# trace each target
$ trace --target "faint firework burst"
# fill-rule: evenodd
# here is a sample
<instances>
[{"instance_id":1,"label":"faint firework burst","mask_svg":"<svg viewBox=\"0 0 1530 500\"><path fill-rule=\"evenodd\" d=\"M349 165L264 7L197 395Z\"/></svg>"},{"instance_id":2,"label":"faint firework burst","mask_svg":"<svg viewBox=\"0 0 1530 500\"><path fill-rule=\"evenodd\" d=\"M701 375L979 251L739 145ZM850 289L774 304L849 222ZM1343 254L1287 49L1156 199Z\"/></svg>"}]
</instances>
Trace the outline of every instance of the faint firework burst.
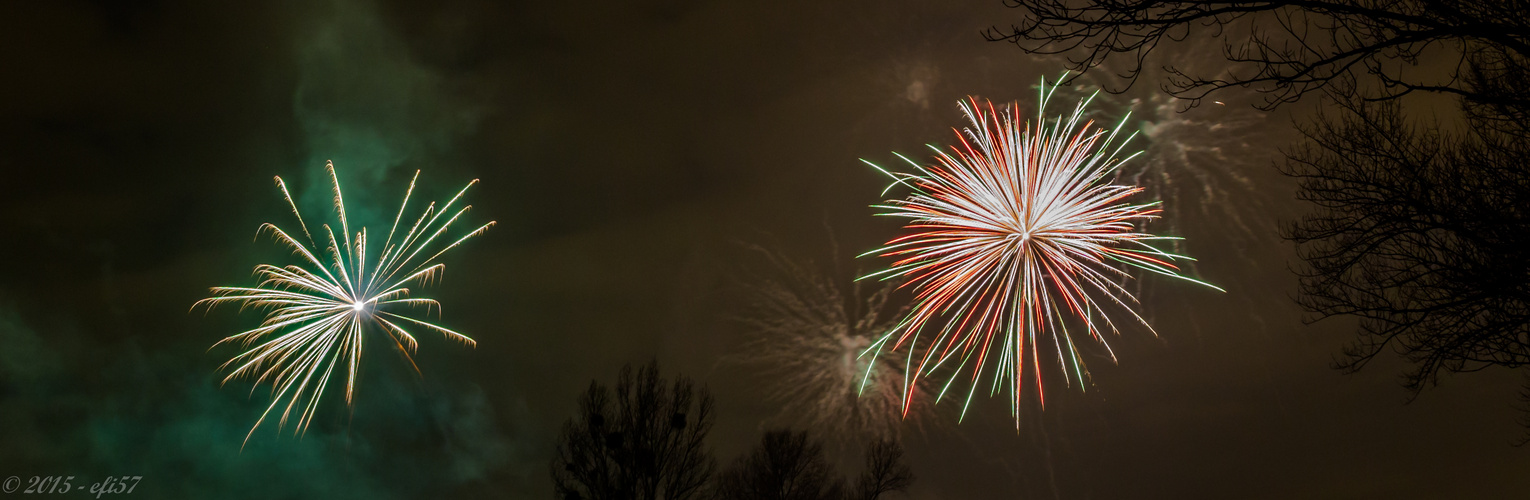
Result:
<instances>
[{"instance_id":1,"label":"faint firework burst","mask_svg":"<svg viewBox=\"0 0 1530 500\"><path fill-rule=\"evenodd\" d=\"M1142 98L1128 98L1122 95L1099 93L1093 108L1085 111L1084 117L1100 121L1118 121L1131 110L1147 108L1138 120L1144 152L1140 161L1134 161L1119 174L1125 182L1147 188L1150 194L1178 207L1178 217L1166 217L1164 221L1172 230L1177 230L1186 213L1196 213L1197 220L1214 221L1219 232L1229 233L1246 240L1257 240L1275 232L1264 215L1271 209L1268 190L1259 187L1282 179L1267 164L1276 152L1272 138L1280 135L1284 129L1271 129L1268 115L1245 104L1232 104L1206 99L1197 108L1186 108L1186 102L1158 93ZM1092 85L1079 84L1060 89L1060 93L1072 97L1084 98L1093 94ZM1093 74L1084 74L1080 79L1093 80Z\"/></svg>"},{"instance_id":2,"label":"faint firework burst","mask_svg":"<svg viewBox=\"0 0 1530 500\"><path fill-rule=\"evenodd\" d=\"M1224 270L1219 279L1236 282L1254 278L1270 256L1264 254L1281 245L1276 219L1290 217L1272 195L1296 188L1270 164L1280 157L1278 145L1296 140L1287 128L1277 127L1270 114L1247 104L1249 96L1228 92L1223 101L1203 99L1197 107L1187 107L1189 103L1155 91L1140 97L1100 92L1083 115L1098 122L1119 122L1130 112L1130 123L1141 131L1132 143L1144 152L1117 172L1118 182L1145 188L1144 194L1175 208L1153 224L1167 234L1214 233L1223 242L1217 246ZM1255 286L1230 297L1256 312L1259 304L1284 298L1281 291ZM1059 89L1053 99L1061 101L1090 97L1099 74L1085 73L1076 84ZM1195 255L1194 241L1166 241L1169 252ZM1167 283L1136 279L1129 285L1139 296ZM1268 320L1255 312L1248 317L1268 336ZM1233 257L1247 264L1230 269L1236 274L1226 274L1226 267ZM1194 53L1175 59L1177 68L1195 60ZM1197 262L1183 264L1185 273L1197 274ZM1201 322L1192 322L1188 329L1201 336ZM1151 321L1151 310L1143 313Z\"/></svg>"},{"instance_id":3,"label":"faint firework burst","mask_svg":"<svg viewBox=\"0 0 1530 500\"><path fill-rule=\"evenodd\" d=\"M409 284L426 285L446 268L437 261L442 255L495 224L491 221L445 245L434 244L472 205L463 206L441 220L477 181L470 182L443 206L431 201L405 233L397 232L420 172L413 177L390 230L369 268L367 228L351 233L341 188L332 163L327 163L341 235L338 239L330 225L324 223L316 241L280 176L274 180L293 212L302 234L296 237L272 223L263 223L256 234L268 232L278 241L290 247L302 264L282 266L258 264L253 271L260 281L253 287L212 287L212 296L194 304L210 309L226 302L267 311L263 323L257 328L226 337L213 346L236 342L247 349L219 367L219 371L235 367L221 382L254 377L255 387L267 382L272 384L272 402L247 434L246 441L279 403L287 401L278 426L285 426L294 408L299 410L294 433L307 430L337 363L346 373L345 397L348 405L353 401L358 366L368 331L381 331L418 373L412 354L418 345L410 329L434 331L473 347L477 342L462 334L410 315L417 308L440 313L440 303L428 298L411 298Z\"/></svg>"},{"instance_id":4,"label":"faint firework burst","mask_svg":"<svg viewBox=\"0 0 1530 500\"><path fill-rule=\"evenodd\" d=\"M973 125L957 134L959 142L947 151L931 145L937 163L923 166L904 157L917 173L893 173L866 162L894 179L888 190L901 186L913 194L875 206L886 211L879 215L908 219L906 234L869 253L897 259L887 269L865 277L904 278L916 295L909 313L867 350L905 350L910 382L947 370L950 378L938 388L935 401L942 399L958 380L967 380L963 416L987 375L989 396L1007 391L1018 428L1023 380L1031 371L1040 403L1045 406L1040 350L1050 342L1066 384L1086 387L1088 372L1070 328L1083 331L1115 359L1104 334L1120 332L1107 310L1122 311L1152 332L1151 326L1133 308L1138 299L1124 285L1130 267L1219 289L1212 285L1181 275L1175 262L1193 260L1164 251L1154 244L1180 239L1139 232L1138 226L1160 215L1159 202L1127 203L1144 188L1111 183L1122 164L1136 155L1118 158L1130 136L1116 144L1121 125L1106 131L1083 119L1090 98L1079 100L1071 115L1047 119L1046 108L1054 90L1043 81L1034 123L1023 122L1018 102L1001 110L972 98L960 106ZM902 389L905 409L920 387L911 382Z\"/></svg>"},{"instance_id":5,"label":"faint firework burst","mask_svg":"<svg viewBox=\"0 0 1530 500\"><path fill-rule=\"evenodd\" d=\"M751 245L762 257L765 271L756 273L748 284L752 299L749 314L741 319L751 332L745 346L744 362L756 368L765 377L764 396L779 408L776 418L813 430L840 444L862 439L883 439L899 436L904 418L903 389L908 382L899 366L876 362L872 345L896 324L903 311L889 302L895 287L890 283L868 288L865 282L847 280L848 287L841 286L836 278L825 274L812 264L795 261L779 251ZM916 399L909 419L917 423L923 401Z\"/></svg>"}]
</instances>

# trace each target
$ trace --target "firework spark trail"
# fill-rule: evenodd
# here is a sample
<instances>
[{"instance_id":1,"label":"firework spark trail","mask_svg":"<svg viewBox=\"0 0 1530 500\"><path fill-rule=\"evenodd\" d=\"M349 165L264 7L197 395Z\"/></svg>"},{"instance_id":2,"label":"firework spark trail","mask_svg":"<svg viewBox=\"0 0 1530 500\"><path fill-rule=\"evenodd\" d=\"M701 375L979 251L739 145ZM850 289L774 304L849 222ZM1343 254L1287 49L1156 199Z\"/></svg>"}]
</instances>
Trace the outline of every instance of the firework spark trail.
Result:
<instances>
[{"instance_id":1,"label":"firework spark trail","mask_svg":"<svg viewBox=\"0 0 1530 500\"><path fill-rule=\"evenodd\" d=\"M410 283L426 284L446 267L436 259L463 242L486 231L494 222L482 225L423 259L417 258L472 206L463 206L444 221L440 220L477 181L472 181L440 208L432 201L402 236L397 231L419 175L416 171L391 228L372 267L367 268L368 234L366 227L351 233L340 185L331 162L327 165L342 236L338 240L329 224L322 225L321 240L315 240L281 177L274 178L302 230L302 241L272 223L262 224L257 233L267 232L292 249L305 265L256 265L254 272L261 280L255 287L212 287L213 297L200 300L192 307L236 303L245 308L267 309L266 317L259 327L221 339L214 346L237 342L248 349L219 367L219 371L237 365L221 382L226 383L239 377L255 377L255 386L268 381L272 384L273 400L246 436L245 442L285 397L288 401L278 425L284 427L295 406L306 397L293 433L307 429L337 363L344 358L346 404L352 403L366 324L377 325L418 372L410 353L418 347L415 338L404 326L434 331L474 347L477 342L461 333L412 317L402 307L441 311L436 300L410 297Z\"/></svg>"},{"instance_id":2,"label":"firework spark trail","mask_svg":"<svg viewBox=\"0 0 1530 500\"><path fill-rule=\"evenodd\" d=\"M896 325L900 311L888 303L894 287L889 283L866 294L862 282L854 282L848 291L810 264L797 263L779 251L752 246L764 258L766 270L747 284L753 295L752 311L742 320L752 334L745 346L745 363L755 366L766 376L765 397L780 408L777 418L790 419L793 424L815 429L842 445L856 438L889 438L898 435L903 421L903 388L906 381L899 367L873 362L876 354L866 352L877 339Z\"/></svg>"},{"instance_id":3,"label":"firework spark trail","mask_svg":"<svg viewBox=\"0 0 1530 500\"><path fill-rule=\"evenodd\" d=\"M1070 117L1045 118L1051 91L1043 81L1035 124L1021 124L1018 102L1002 111L971 98L961 106L972 125L947 152L933 146L937 164L925 166L909 161L918 173L891 173L867 162L895 179L888 189L902 185L914 194L875 206L887 211L879 215L910 219L905 228L912 231L869 253L897 259L889 268L865 277L905 278L917 297L904 319L868 349L908 349L906 365L913 380L931 376L942 367L953 364L952 375L935 396L938 402L960 377L971 380L962 412L966 411L989 366L993 366L990 396L1007 388L1018 428L1023 380L1028 369L1036 381L1038 398L1044 407L1038 337L1049 337L1067 384L1077 380L1083 388L1087 372L1068 325L1072 320L1110 352L1103 331L1120 332L1106 309L1118 308L1152 331L1151 327L1132 307L1138 300L1121 282L1130 276L1120 264L1221 289L1179 274L1174 261L1192 259L1160 250L1153 243L1179 239L1138 232L1137 225L1159 216L1158 202L1135 204L1124 201L1143 188L1109 183L1109 178L1130 157L1116 158L1130 137L1113 146L1121 126L1106 131L1080 119L1090 100L1081 99ZM905 407L919 386L909 383L903 392Z\"/></svg>"}]
</instances>

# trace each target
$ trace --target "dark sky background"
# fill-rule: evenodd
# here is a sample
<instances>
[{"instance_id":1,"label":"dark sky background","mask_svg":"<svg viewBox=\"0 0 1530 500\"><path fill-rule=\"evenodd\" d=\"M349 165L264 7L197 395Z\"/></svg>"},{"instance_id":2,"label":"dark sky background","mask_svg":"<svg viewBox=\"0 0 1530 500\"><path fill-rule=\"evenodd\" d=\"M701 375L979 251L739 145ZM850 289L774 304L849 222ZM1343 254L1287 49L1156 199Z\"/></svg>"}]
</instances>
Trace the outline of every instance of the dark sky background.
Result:
<instances>
[{"instance_id":1,"label":"dark sky background","mask_svg":"<svg viewBox=\"0 0 1530 500\"><path fill-rule=\"evenodd\" d=\"M1034 58L978 34L1019 16L996 0L950 2L880 1L513 3L453 0L426 7L359 0L229 6L201 2L6 2L0 9L0 346L0 476L74 475L76 486L112 475L142 475L138 498L550 498L547 469L559 428L592 378L610 383L621 364L657 359L666 372L690 374L716 394L719 414L710 442L724 463L746 450L772 422L757 375L729 360L740 356L746 243L771 243L807 261L846 261L897 234L894 222L870 216L886 179L857 160L891 163L893 150L922 158L962 123L954 102L966 95L1031 103L1040 77L1060 74L1063 60ZM1226 294L1150 278L1141 282L1142 308L1161 336L1130 328L1114 344L1121 363L1095 362L1089 393L1053 388L1045 410L1027 409L1018 432L1003 401L979 398L964 424L947 409L904 432L917 483L908 498L1489 498L1522 495L1530 453L1512 447L1518 374L1498 370L1449 377L1410 405L1396 378L1406 364L1390 356L1353 376L1329 368L1355 324L1340 319L1305 327L1294 304L1293 254L1277 228L1306 209L1273 166L1306 107L1256 112L1254 95L1222 94L1224 103L1177 113L1149 75L1126 95L1101 95L1095 107L1108 115L1131 109L1145 155L1124 173L1166 204L1167 216L1149 229L1188 238L1180 249L1201 259L1189 272L1227 288ZM472 221L500 224L450 256L443 282L426 290L446 306L442 323L479 340L476 350L421 334L420 378L383 350L371 350L352 411L335 394L304 438L264 426L241 452L240 443L267 400L243 381L220 388L215 368L234 351L208 346L259 321L256 314L188 312L212 285L249 284L254 263L287 261L286 252L266 238L252 240L258 223L290 220L270 177L283 175L311 218L325 213L324 159L336 161L354 218L385 224L415 168L427 199L442 199L474 177ZM1164 47L1156 60L1214 74L1220 70L1214 42Z\"/></svg>"}]
</instances>

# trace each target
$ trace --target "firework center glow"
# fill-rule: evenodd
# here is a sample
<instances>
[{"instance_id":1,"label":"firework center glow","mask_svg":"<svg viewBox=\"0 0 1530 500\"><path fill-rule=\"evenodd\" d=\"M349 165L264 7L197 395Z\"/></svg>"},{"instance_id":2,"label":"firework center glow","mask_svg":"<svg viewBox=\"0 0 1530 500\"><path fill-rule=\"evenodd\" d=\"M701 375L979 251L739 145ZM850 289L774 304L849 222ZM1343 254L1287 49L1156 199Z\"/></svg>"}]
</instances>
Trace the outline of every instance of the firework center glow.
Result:
<instances>
[{"instance_id":1,"label":"firework center glow","mask_svg":"<svg viewBox=\"0 0 1530 500\"><path fill-rule=\"evenodd\" d=\"M361 302L357 302L352 304L352 308L358 313L363 311L367 302L363 301Z\"/></svg>"}]
</instances>

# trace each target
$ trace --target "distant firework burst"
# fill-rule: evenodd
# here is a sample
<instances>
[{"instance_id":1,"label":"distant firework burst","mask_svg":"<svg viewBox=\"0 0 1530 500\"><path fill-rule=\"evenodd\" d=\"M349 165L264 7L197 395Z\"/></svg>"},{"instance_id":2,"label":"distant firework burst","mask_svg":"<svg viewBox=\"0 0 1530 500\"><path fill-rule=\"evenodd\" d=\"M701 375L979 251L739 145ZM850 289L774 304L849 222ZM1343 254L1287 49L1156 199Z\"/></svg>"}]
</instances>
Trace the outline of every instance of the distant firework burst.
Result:
<instances>
[{"instance_id":1,"label":"distant firework burst","mask_svg":"<svg viewBox=\"0 0 1530 500\"><path fill-rule=\"evenodd\" d=\"M879 338L897 324L901 311L889 303L893 285L878 286L868 292L863 282L849 282L849 291L811 264L798 263L777 250L753 247L763 258L766 269L747 284L752 293L751 313L742 319L752 334L746 346L745 362L757 368L765 377L764 396L781 410L776 417L823 434L842 444L858 438L886 438L898 435L903 418L903 390L906 380L899 366L874 362L876 352L866 352Z\"/></svg>"},{"instance_id":2,"label":"distant firework burst","mask_svg":"<svg viewBox=\"0 0 1530 500\"><path fill-rule=\"evenodd\" d=\"M1286 129L1271 126L1271 117L1249 106L1206 100L1197 108L1185 108L1185 102L1160 93L1137 98L1107 93L1096 96L1084 116L1104 123L1121 119L1128 110L1140 110L1146 113L1132 113L1132 123L1141 131L1132 144L1145 152L1121 169L1120 182L1143 187L1175 210L1158 223L1172 232L1185 225L1192 216L1196 225L1210 225L1216 232L1248 242L1239 246L1257 248L1268 246L1264 238L1277 233L1263 215L1272 209L1268 186L1286 181L1273 169L1266 168L1271 156L1277 153L1273 144L1281 144ZM1077 83L1058 89L1055 99L1087 98L1094 85ZM1093 80L1095 73L1086 73L1077 80ZM1228 100L1243 97L1231 93ZM1246 253L1249 248L1239 248L1238 253Z\"/></svg>"},{"instance_id":3,"label":"distant firework burst","mask_svg":"<svg viewBox=\"0 0 1530 500\"><path fill-rule=\"evenodd\" d=\"M192 307L236 303L241 307L267 310L260 327L224 338L213 346L237 342L248 350L221 365L219 370L235 367L223 380L224 384L239 377L253 377L256 385L272 383L273 400L246 437L246 441L281 401L287 400L279 425L285 425L294 408L299 410L295 432L307 429L337 364L346 372L345 398L351 404L364 341L375 326L417 370L410 353L418 347L410 329L432 331L472 346L477 342L460 333L416 318L410 313L417 308L441 310L436 300L410 297L409 284L425 284L445 269L436 259L465 241L486 231L494 222L487 223L443 246L434 243L472 206L451 210L476 180L472 181L441 207L431 201L405 233L398 230L420 172L415 173L390 231L369 265L368 231L364 227L352 234L340 186L332 164L327 164L341 233L338 239L330 225L324 224L316 241L280 176L274 179L300 226L302 240L271 223L262 224L258 232L268 232L300 257L301 264L282 267L266 264L256 266L254 272L261 281L254 287L212 287L213 296L199 301Z\"/></svg>"},{"instance_id":4,"label":"distant firework burst","mask_svg":"<svg viewBox=\"0 0 1530 500\"><path fill-rule=\"evenodd\" d=\"M1070 116L1048 119L1045 110L1053 89L1043 83L1034 123L1022 123L1018 102L1003 110L970 99L960 105L971 123L948 152L934 147L937 163L925 166L910 161L917 173L888 173L896 180L889 188L911 188L910 196L885 202L882 215L907 219L906 234L869 253L896 259L889 268L866 277L905 278L916 294L913 306L896 326L872 345L872 349L906 350L911 381L931 376L943 368L952 374L937 392L937 402L962 379L967 383L963 415L987 376L990 396L1006 391L1018 423L1024 378L1033 375L1039 400L1044 405L1040 350L1054 352L1067 383L1077 380L1083 388L1088 373L1073 334L1082 331L1111 351L1103 333L1119 331L1107 310L1118 310L1152 330L1133 308L1138 299L1122 284L1129 277L1126 266L1221 289L1181 275L1173 262L1190 258L1165 252L1153 244L1179 238L1149 235L1137 227L1159 215L1158 202L1135 204L1125 201L1143 188L1111 183L1115 171L1133 156L1117 158L1130 136L1115 144L1121 126L1107 131L1081 119L1089 99L1080 100ZM904 387L904 402L915 396L916 384Z\"/></svg>"}]
</instances>

